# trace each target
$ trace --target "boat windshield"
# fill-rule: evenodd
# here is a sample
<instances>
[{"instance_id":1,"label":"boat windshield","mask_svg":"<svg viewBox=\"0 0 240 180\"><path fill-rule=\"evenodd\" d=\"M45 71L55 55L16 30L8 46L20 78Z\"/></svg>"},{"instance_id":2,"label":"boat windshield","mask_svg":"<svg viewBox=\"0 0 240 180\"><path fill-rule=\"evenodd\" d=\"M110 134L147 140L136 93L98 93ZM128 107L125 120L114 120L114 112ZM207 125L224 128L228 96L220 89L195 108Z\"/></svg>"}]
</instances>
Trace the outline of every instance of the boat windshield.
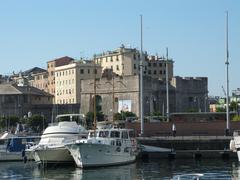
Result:
<instances>
[{"instance_id":1,"label":"boat windshield","mask_svg":"<svg viewBox=\"0 0 240 180\"><path fill-rule=\"evenodd\" d=\"M80 114L65 114L63 115L58 115L56 118L56 122L67 121L74 121L83 126L85 125L85 120L84 115Z\"/></svg>"},{"instance_id":2,"label":"boat windshield","mask_svg":"<svg viewBox=\"0 0 240 180\"><path fill-rule=\"evenodd\" d=\"M112 138L119 138L120 136L120 132L118 131L111 131L110 136Z\"/></svg>"},{"instance_id":3,"label":"boat windshield","mask_svg":"<svg viewBox=\"0 0 240 180\"><path fill-rule=\"evenodd\" d=\"M108 137L109 135L109 131L100 131L99 133L99 137Z\"/></svg>"}]
</instances>

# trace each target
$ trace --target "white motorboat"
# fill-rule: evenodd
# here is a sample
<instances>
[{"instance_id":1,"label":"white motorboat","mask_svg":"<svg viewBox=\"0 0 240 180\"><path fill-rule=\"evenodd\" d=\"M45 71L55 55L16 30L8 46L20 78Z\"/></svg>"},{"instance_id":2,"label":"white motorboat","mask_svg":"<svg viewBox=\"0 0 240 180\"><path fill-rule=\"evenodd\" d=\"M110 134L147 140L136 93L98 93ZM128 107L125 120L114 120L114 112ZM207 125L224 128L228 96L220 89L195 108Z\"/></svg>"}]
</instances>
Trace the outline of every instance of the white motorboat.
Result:
<instances>
[{"instance_id":1,"label":"white motorboat","mask_svg":"<svg viewBox=\"0 0 240 180\"><path fill-rule=\"evenodd\" d=\"M36 162L47 163L74 163L73 159L68 150L66 149L65 144L72 142L78 139L87 138L87 130L84 128L85 124L84 116L81 114L67 114L63 115L59 115L56 117L57 123L53 124L52 124L45 129L41 137L39 144L29 149L28 151L30 151L34 158ZM77 119L78 123L75 121Z\"/></svg>"},{"instance_id":2,"label":"white motorboat","mask_svg":"<svg viewBox=\"0 0 240 180\"><path fill-rule=\"evenodd\" d=\"M40 137L38 136L30 136L22 134L13 134L8 132L4 132L0 138L0 161L19 161L23 160L24 156L25 156L24 151L30 147L30 145L33 145L39 142Z\"/></svg>"},{"instance_id":3,"label":"white motorboat","mask_svg":"<svg viewBox=\"0 0 240 180\"><path fill-rule=\"evenodd\" d=\"M203 178L204 174L196 173L192 174L186 174L176 175L171 179L174 180L185 180L183 179L187 180L185 179L194 180L200 180L202 176Z\"/></svg>"},{"instance_id":4,"label":"white motorboat","mask_svg":"<svg viewBox=\"0 0 240 180\"><path fill-rule=\"evenodd\" d=\"M234 151L232 152L237 152L238 159L240 162L240 130L236 130L238 131L234 131L233 134L233 138L230 142L230 150Z\"/></svg>"},{"instance_id":5,"label":"white motorboat","mask_svg":"<svg viewBox=\"0 0 240 180\"><path fill-rule=\"evenodd\" d=\"M110 129L103 129L93 130L89 131L88 138L86 139L77 140L75 143L70 143L66 145L67 149L70 151L73 158L77 166L81 168L117 165L125 164L134 162L136 160L137 152L137 143L134 137L134 131L129 129L116 129L112 128Z\"/></svg>"}]
</instances>

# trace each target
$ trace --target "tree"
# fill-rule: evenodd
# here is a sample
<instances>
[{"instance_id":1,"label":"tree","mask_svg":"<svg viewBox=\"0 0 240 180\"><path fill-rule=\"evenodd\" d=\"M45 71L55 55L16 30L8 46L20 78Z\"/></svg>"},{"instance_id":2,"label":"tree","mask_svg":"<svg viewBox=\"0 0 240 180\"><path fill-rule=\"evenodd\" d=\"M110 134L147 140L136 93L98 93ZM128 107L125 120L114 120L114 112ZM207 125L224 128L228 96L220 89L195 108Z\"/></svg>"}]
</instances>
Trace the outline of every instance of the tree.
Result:
<instances>
[{"instance_id":1,"label":"tree","mask_svg":"<svg viewBox=\"0 0 240 180\"><path fill-rule=\"evenodd\" d=\"M155 111L151 113L151 116L162 116L162 115L159 111Z\"/></svg>"},{"instance_id":2,"label":"tree","mask_svg":"<svg viewBox=\"0 0 240 180\"><path fill-rule=\"evenodd\" d=\"M234 121L240 121L240 115L234 115L233 120Z\"/></svg>"},{"instance_id":3,"label":"tree","mask_svg":"<svg viewBox=\"0 0 240 180\"><path fill-rule=\"evenodd\" d=\"M94 113L92 112L88 112L86 115L86 121L87 129L91 129L93 126L94 117ZM103 112L99 111L101 112L97 112L96 115L96 120L97 122L104 121L104 116Z\"/></svg>"},{"instance_id":4,"label":"tree","mask_svg":"<svg viewBox=\"0 0 240 180\"><path fill-rule=\"evenodd\" d=\"M33 115L32 117L28 118L27 123L28 127L29 127L35 132L40 132L44 130L47 125L47 122L44 116L40 115Z\"/></svg>"},{"instance_id":5,"label":"tree","mask_svg":"<svg viewBox=\"0 0 240 180\"><path fill-rule=\"evenodd\" d=\"M114 116L114 120L126 120L127 117L134 117L132 118L136 117L136 114L132 112L126 111L121 111L121 113L115 113Z\"/></svg>"},{"instance_id":6,"label":"tree","mask_svg":"<svg viewBox=\"0 0 240 180\"><path fill-rule=\"evenodd\" d=\"M223 107L216 107L216 112L226 112L226 109Z\"/></svg>"},{"instance_id":7,"label":"tree","mask_svg":"<svg viewBox=\"0 0 240 180\"><path fill-rule=\"evenodd\" d=\"M234 101L231 102L229 107L230 111L237 111L238 107L238 103Z\"/></svg>"}]
</instances>

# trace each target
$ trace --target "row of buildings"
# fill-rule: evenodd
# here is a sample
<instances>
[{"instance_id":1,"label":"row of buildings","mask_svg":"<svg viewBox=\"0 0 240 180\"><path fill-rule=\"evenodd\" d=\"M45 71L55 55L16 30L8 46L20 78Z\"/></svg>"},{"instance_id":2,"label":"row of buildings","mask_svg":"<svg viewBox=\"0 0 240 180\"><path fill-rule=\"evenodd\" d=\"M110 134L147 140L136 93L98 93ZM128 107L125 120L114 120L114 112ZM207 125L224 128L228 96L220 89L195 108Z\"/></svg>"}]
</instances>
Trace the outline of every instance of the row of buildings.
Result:
<instances>
[{"instance_id":1,"label":"row of buildings","mask_svg":"<svg viewBox=\"0 0 240 180\"><path fill-rule=\"evenodd\" d=\"M140 113L139 99L140 89L139 83L140 61L142 57L143 61L143 78L144 114L149 115L154 112L159 112L163 114L166 112L166 72L168 72L169 81L169 95L170 113L177 112L186 112L194 110L201 112L209 110L208 101L208 79L205 77L192 78L194 77L183 78L178 76L174 76L174 60L163 57L148 55L146 51L141 57L141 52L134 48L127 48L123 46L113 51L109 51L99 54L95 54L91 60L76 60L70 57L64 57L48 61L46 69L35 67L29 70L12 75L9 77L0 77L0 100L1 111L4 109L5 99L9 90L4 91L4 86L12 86L16 89L26 89L21 95L39 99L46 97L48 101L34 101L35 104L41 105L45 104L54 108L62 106L70 106L76 108L82 113L86 113L93 110L93 100L95 95L97 98L97 105L102 112L110 119L113 114L122 110L126 110L134 112L138 117ZM29 89L41 90L42 94L30 92ZM22 110L23 115L27 111L31 111L31 107ZM94 85L96 85L96 91L94 91ZM10 95L14 96L14 92ZM39 97L34 97L35 94ZM15 108L19 106L14 105ZM166 69L168 66L168 71Z\"/></svg>"}]
</instances>

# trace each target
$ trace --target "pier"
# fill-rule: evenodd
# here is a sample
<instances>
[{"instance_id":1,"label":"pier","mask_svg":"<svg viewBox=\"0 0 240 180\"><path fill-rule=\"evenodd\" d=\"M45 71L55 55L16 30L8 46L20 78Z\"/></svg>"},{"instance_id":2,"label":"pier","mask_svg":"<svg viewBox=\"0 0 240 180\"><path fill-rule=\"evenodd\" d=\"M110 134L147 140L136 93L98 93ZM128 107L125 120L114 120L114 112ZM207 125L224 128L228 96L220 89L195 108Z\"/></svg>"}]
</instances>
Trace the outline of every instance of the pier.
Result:
<instances>
[{"instance_id":1,"label":"pier","mask_svg":"<svg viewBox=\"0 0 240 180\"><path fill-rule=\"evenodd\" d=\"M138 137L138 142L143 145L147 145L152 146L166 148L170 149L172 151L166 152L147 152L143 153L143 156L148 157L153 157L174 158L193 158L197 159L202 158L224 158L222 159L231 158L237 158L237 153L230 150L229 149L229 145L231 138L231 136L175 136L177 137L169 136L155 136L151 137Z\"/></svg>"}]
</instances>

